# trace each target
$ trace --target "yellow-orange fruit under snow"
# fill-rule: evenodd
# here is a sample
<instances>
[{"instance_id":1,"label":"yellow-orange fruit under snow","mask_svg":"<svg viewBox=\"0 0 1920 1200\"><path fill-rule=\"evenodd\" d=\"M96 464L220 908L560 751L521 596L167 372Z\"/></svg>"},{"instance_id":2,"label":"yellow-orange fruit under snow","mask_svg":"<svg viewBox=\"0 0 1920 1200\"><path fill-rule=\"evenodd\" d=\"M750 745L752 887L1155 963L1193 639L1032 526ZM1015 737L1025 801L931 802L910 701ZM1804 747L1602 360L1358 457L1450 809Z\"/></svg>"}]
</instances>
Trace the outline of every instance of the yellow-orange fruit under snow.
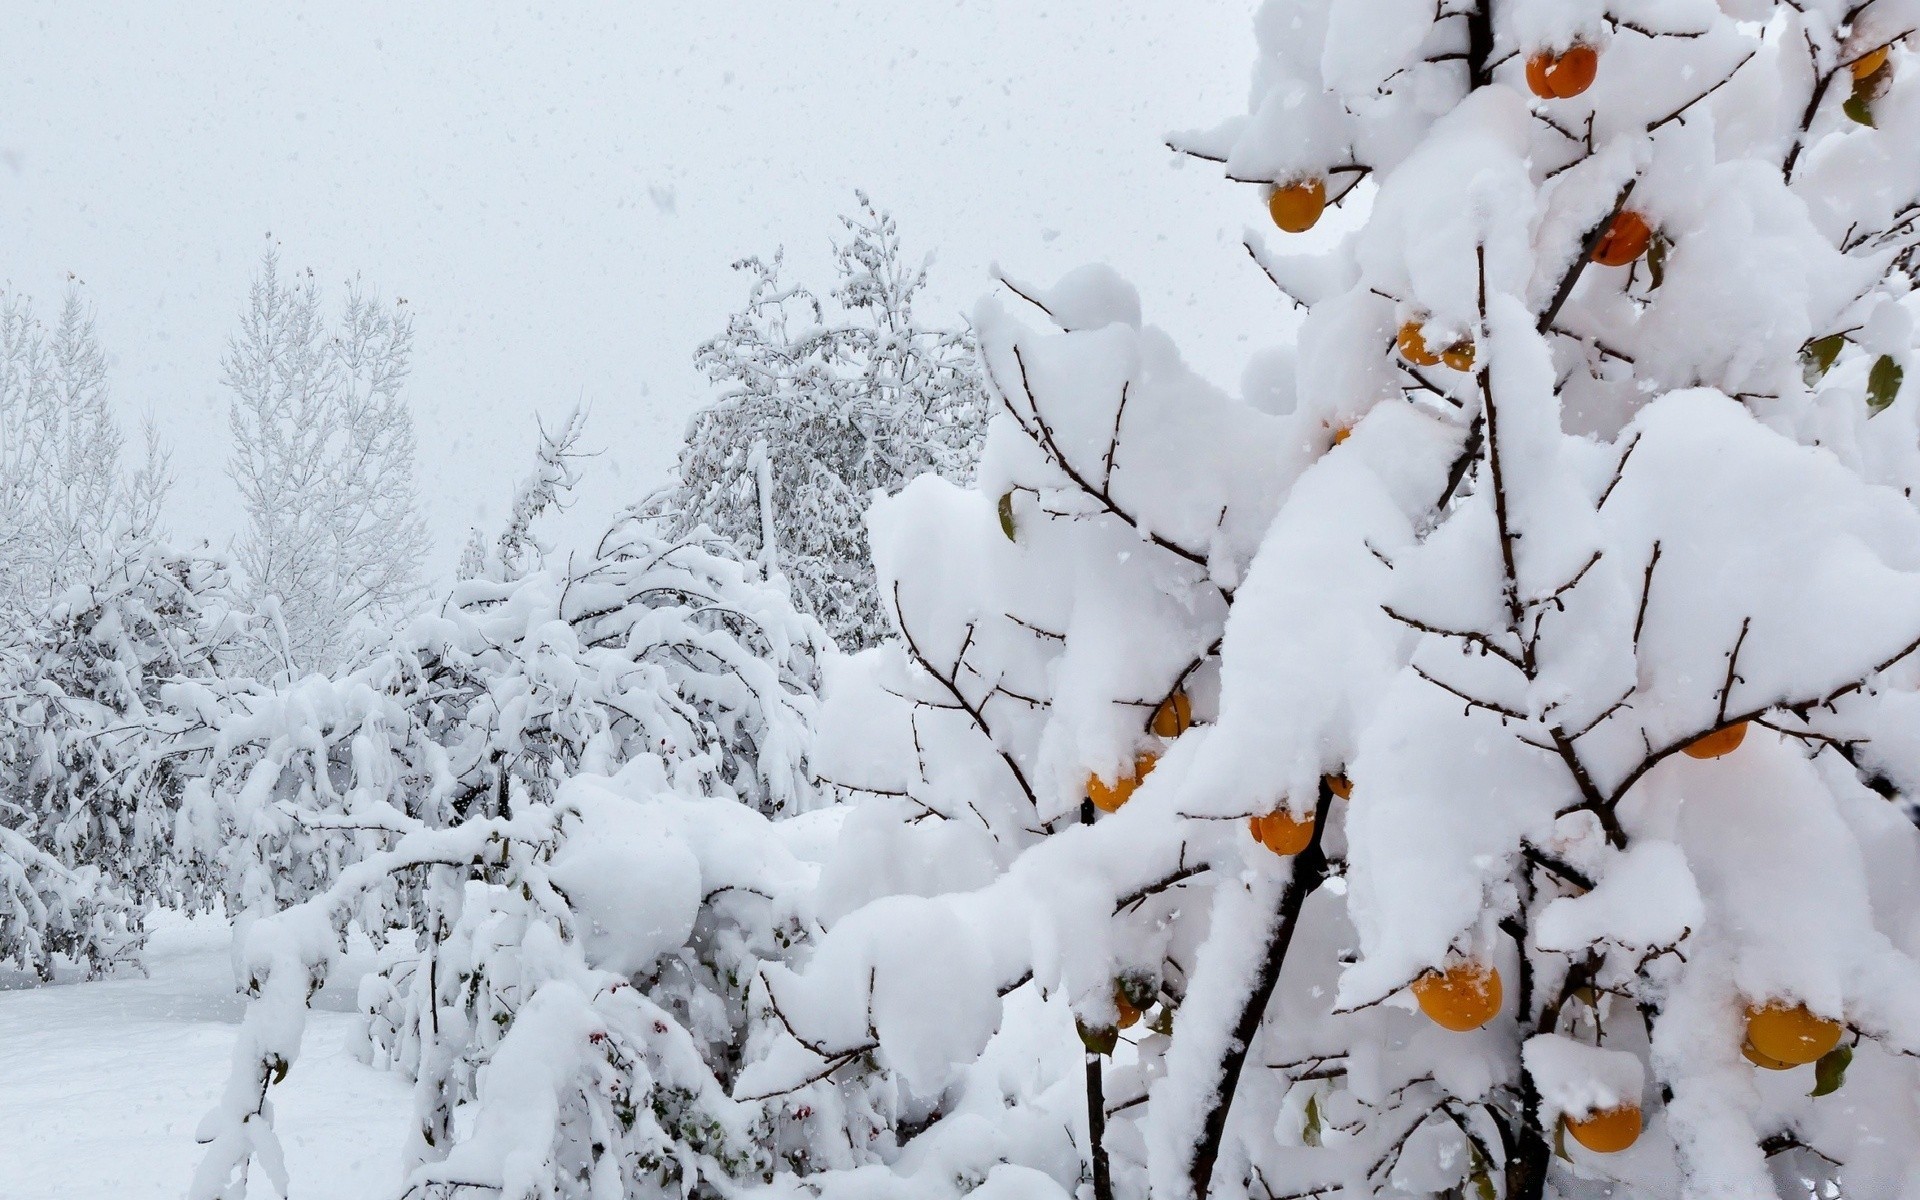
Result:
<instances>
[{"instance_id":1,"label":"yellow-orange fruit under snow","mask_svg":"<svg viewBox=\"0 0 1920 1200\"><path fill-rule=\"evenodd\" d=\"M1275 188L1269 198L1269 211L1274 222L1282 231L1301 234L1315 226L1326 208L1326 192L1324 180L1310 179Z\"/></svg>"},{"instance_id":2,"label":"yellow-orange fruit under snow","mask_svg":"<svg viewBox=\"0 0 1920 1200\"><path fill-rule=\"evenodd\" d=\"M1795 1064L1781 1061L1762 1054L1755 1050L1750 1043L1743 1043L1741 1049L1743 1056L1755 1065L1768 1070L1779 1071L1793 1070Z\"/></svg>"},{"instance_id":3,"label":"yellow-orange fruit under snow","mask_svg":"<svg viewBox=\"0 0 1920 1200\"><path fill-rule=\"evenodd\" d=\"M1684 747L1684 753L1695 759L1708 760L1722 757L1735 751L1743 742L1747 729L1746 722L1739 722L1706 734Z\"/></svg>"},{"instance_id":4,"label":"yellow-orange fruit under snow","mask_svg":"<svg viewBox=\"0 0 1920 1200\"><path fill-rule=\"evenodd\" d=\"M1526 77L1530 90L1541 99L1567 99L1580 95L1590 87L1597 75L1598 50L1586 45L1575 45L1563 53L1541 52L1530 57L1526 65Z\"/></svg>"},{"instance_id":5,"label":"yellow-orange fruit under snow","mask_svg":"<svg viewBox=\"0 0 1920 1200\"><path fill-rule=\"evenodd\" d=\"M1417 322L1406 322L1399 330L1396 343L1399 352L1404 359L1416 366L1435 366L1441 362L1441 356L1428 348L1421 324Z\"/></svg>"},{"instance_id":6,"label":"yellow-orange fruit under snow","mask_svg":"<svg viewBox=\"0 0 1920 1200\"><path fill-rule=\"evenodd\" d=\"M1856 80L1866 79L1876 73L1888 60L1890 47L1883 46L1854 61L1850 67L1852 77Z\"/></svg>"},{"instance_id":7,"label":"yellow-orange fruit under snow","mask_svg":"<svg viewBox=\"0 0 1920 1200\"><path fill-rule=\"evenodd\" d=\"M1616 215L1592 252L1592 261L1605 266L1623 266L1638 260L1647 250L1652 238L1652 230L1643 217L1630 210L1623 210Z\"/></svg>"},{"instance_id":8,"label":"yellow-orange fruit under snow","mask_svg":"<svg viewBox=\"0 0 1920 1200\"><path fill-rule=\"evenodd\" d=\"M1452 369L1463 372L1471 372L1474 366L1476 357L1474 344L1470 341L1462 341L1451 346L1441 352L1440 357L1443 364Z\"/></svg>"},{"instance_id":9,"label":"yellow-orange fruit under snow","mask_svg":"<svg viewBox=\"0 0 1920 1200\"><path fill-rule=\"evenodd\" d=\"M1817 1016L1802 1004L1769 1004L1748 1008L1746 1044L1761 1056L1793 1067L1816 1061L1835 1048L1843 1032L1842 1023Z\"/></svg>"},{"instance_id":10,"label":"yellow-orange fruit under snow","mask_svg":"<svg viewBox=\"0 0 1920 1200\"><path fill-rule=\"evenodd\" d=\"M1431 970L1413 982L1412 990L1421 1010L1436 1023L1454 1032L1465 1032L1480 1028L1498 1014L1503 996L1502 981L1496 968L1471 961L1459 961L1442 970Z\"/></svg>"},{"instance_id":11,"label":"yellow-orange fruit under snow","mask_svg":"<svg viewBox=\"0 0 1920 1200\"><path fill-rule=\"evenodd\" d=\"M1151 731L1157 736L1169 739L1177 737L1192 726L1191 703L1185 692L1176 690L1166 701L1156 708L1150 724Z\"/></svg>"},{"instance_id":12,"label":"yellow-orange fruit under snow","mask_svg":"<svg viewBox=\"0 0 1920 1200\"><path fill-rule=\"evenodd\" d=\"M1313 815L1297 819L1283 809L1269 815L1249 817L1249 827L1255 839L1275 854L1283 856L1297 855L1307 849L1312 839L1315 823Z\"/></svg>"},{"instance_id":13,"label":"yellow-orange fruit under snow","mask_svg":"<svg viewBox=\"0 0 1920 1200\"><path fill-rule=\"evenodd\" d=\"M1087 796L1098 809L1109 813L1117 811L1131 796L1140 783L1153 769L1157 762L1157 754L1143 753L1136 757L1134 773L1129 777L1118 780L1109 786L1096 774L1090 775L1087 784Z\"/></svg>"},{"instance_id":14,"label":"yellow-orange fruit under snow","mask_svg":"<svg viewBox=\"0 0 1920 1200\"><path fill-rule=\"evenodd\" d=\"M1637 1106L1628 1105L1613 1109L1594 1113L1579 1119L1570 1118L1566 1120L1567 1131L1579 1144L1596 1153L1617 1153L1633 1145L1642 1130L1642 1112Z\"/></svg>"}]
</instances>

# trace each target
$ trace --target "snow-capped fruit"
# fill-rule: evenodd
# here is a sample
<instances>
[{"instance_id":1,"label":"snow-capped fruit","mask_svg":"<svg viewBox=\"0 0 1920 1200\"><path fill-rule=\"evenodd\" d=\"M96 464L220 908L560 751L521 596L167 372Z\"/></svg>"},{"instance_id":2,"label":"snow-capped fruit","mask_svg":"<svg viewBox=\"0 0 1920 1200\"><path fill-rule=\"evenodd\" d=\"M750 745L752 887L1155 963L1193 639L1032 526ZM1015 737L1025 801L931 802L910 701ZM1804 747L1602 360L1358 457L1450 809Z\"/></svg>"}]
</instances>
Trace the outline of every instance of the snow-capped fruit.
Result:
<instances>
[{"instance_id":1,"label":"snow-capped fruit","mask_svg":"<svg viewBox=\"0 0 1920 1200\"><path fill-rule=\"evenodd\" d=\"M1138 1022L1142 1015L1142 1010L1134 1005L1127 995L1124 987L1116 982L1114 989L1114 1002L1118 1016L1116 1024L1119 1030L1128 1029Z\"/></svg>"},{"instance_id":2,"label":"snow-capped fruit","mask_svg":"<svg viewBox=\"0 0 1920 1200\"><path fill-rule=\"evenodd\" d=\"M1496 967L1462 959L1441 970L1430 970L1413 982L1412 990L1422 1012L1442 1027L1458 1033L1477 1029L1489 1022L1498 1014L1503 998L1502 982Z\"/></svg>"},{"instance_id":3,"label":"snow-capped fruit","mask_svg":"<svg viewBox=\"0 0 1920 1200\"><path fill-rule=\"evenodd\" d=\"M1638 260L1647 250L1652 238L1652 230L1643 217L1631 210L1623 210L1616 215L1592 252L1592 261L1603 266L1623 266Z\"/></svg>"},{"instance_id":4,"label":"snow-capped fruit","mask_svg":"<svg viewBox=\"0 0 1920 1200\"><path fill-rule=\"evenodd\" d=\"M1529 88L1537 97L1544 99L1565 99L1578 96L1589 88L1597 75L1598 51L1593 47L1577 44L1560 54L1542 51L1530 57L1526 65L1526 76Z\"/></svg>"},{"instance_id":5,"label":"snow-capped fruit","mask_svg":"<svg viewBox=\"0 0 1920 1200\"><path fill-rule=\"evenodd\" d=\"M1151 732L1157 736L1170 739L1177 737L1192 726L1190 698L1182 691L1177 690L1156 708L1150 723Z\"/></svg>"},{"instance_id":6,"label":"snow-capped fruit","mask_svg":"<svg viewBox=\"0 0 1920 1200\"><path fill-rule=\"evenodd\" d=\"M1475 345L1470 341L1462 341L1442 351L1440 357L1442 363L1453 370L1464 372L1472 371L1475 361Z\"/></svg>"},{"instance_id":7,"label":"snow-capped fruit","mask_svg":"<svg viewBox=\"0 0 1920 1200\"><path fill-rule=\"evenodd\" d=\"M1747 722L1737 722L1702 736L1684 747L1684 752L1690 757L1701 760L1715 759L1731 753L1742 744L1747 730Z\"/></svg>"},{"instance_id":8,"label":"snow-capped fruit","mask_svg":"<svg viewBox=\"0 0 1920 1200\"><path fill-rule=\"evenodd\" d=\"M1351 428L1346 426L1342 426L1335 429L1333 432L1331 441L1333 446L1338 446L1344 443L1351 435Z\"/></svg>"},{"instance_id":9,"label":"snow-capped fruit","mask_svg":"<svg viewBox=\"0 0 1920 1200\"><path fill-rule=\"evenodd\" d=\"M1888 61L1890 48L1883 46L1855 60L1850 67L1852 77L1856 80L1864 80L1879 71Z\"/></svg>"},{"instance_id":10,"label":"snow-capped fruit","mask_svg":"<svg viewBox=\"0 0 1920 1200\"><path fill-rule=\"evenodd\" d=\"M1407 322L1400 328L1397 338L1397 348L1402 357L1415 366L1435 366L1441 362L1441 356L1431 351L1425 340L1421 324L1417 322Z\"/></svg>"},{"instance_id":11,"label":"snow-capped fruit","mask_svg":"<svg viewBox=\"0 0 1920 1200\"><path fill-rule=\"evenodd\" d=\"M1154 768L1157 763L1157 754L1143 753L1136 757L1134 773L1108 786L1097 774L1090 774L1087 783L1087 797L1099 810L1110 813L1117 811L1131 796L1140 783Z\"/></svg>"},{"instance_id":12,"label":"snow-capped fruit","mask_svg":"<svg viewBox=\"0 0 1920 1200\"><path fill-rule=\"evenodd\" d=\"M1297 855L1307 849L1312 839L1315 823L1314 817L1296 818L1286 811L1282 810L1275 813L1249 818L1249 826L1254 838L1273 853L1283 856Z\"/></svg>"},{"instance_id":13,"label":"snow-capped fruit","mask_svg":"<svg viewBox=\"0 0 1920 1200\"><path fill-rule=\"evenodd\" d=\"M1794 1067L1815 1062L1838 1045L1844 1027L1839 1022L1817 1016L1803 1004L1786 1005L1776 1002L1748 1009L1746 1042L1759 1055Z\"/></svg>"},{"instance_id":14,"label":"snow-capped fruit","mask_svg":"<svg viewBox=\"0 0 1920 1200\"><path fill-rule=\"evenodd\" d=\"M1324 784L1332 794L1341 799L1350 799L1352 792L1352 783L1344 773L1335 773L1324 776Z\"/></svg>"},{"instance_id":15,"label":"snow-capped fruit","mask_svg":"<svg viewBox=\"0 0 1920 1200\"><path fill-rule=\"evenodd\" d=\"M1642 1112L1637 1106L1627 1105L1618 1108L1592 1113L1585 1117L1577 1119L1570 1117L1566 1120L1566 1131L1582 1146L1597 1153L1616 1153L1631 1147L1637 1140L1642 1129Z\"/></svg>"},{"instance_id":16,"label":"snow-capped fruit","mask_svg":"<svg viewBox=\"0 0 1920 1200\"><path fill-rule=\"evenodd\" d=\"M1086 1051L1091 1054L1104 1056L1111 1055L1117 1047L1118 1039L1118 1030L1112 1026L1102 1027L1090 1026L1076 1016L1076 1029Z\"/></svg>"},{"instance_id":17,"label":"snow-capped fruit","mask_svg":"<svg viewBox=\"0 0 1920 1200\"><path fill-rule=\"evenodd\" d=\"M1325 181L1318 179L1309 179L1274 188L1269 197L1269 210L1275 225L1287 233L1300 233L1313 229L1326 208L1326 194Z\"/></svg>"},{"instance_id":18,"label":"snow-capped fruit","mask_svg":"<svg viewBox=\"0 0 1920 1200\"><path fill-rule=\"evenodd\" d=\"M1741 1049L1742 1055L1755 1065L1768 1070L1779 1071L1793 1070L1795 1064L1780 1061L1760 1053L1752 1047L1751 1043L1743 1043Z\"/></svg>"}]
</instances>

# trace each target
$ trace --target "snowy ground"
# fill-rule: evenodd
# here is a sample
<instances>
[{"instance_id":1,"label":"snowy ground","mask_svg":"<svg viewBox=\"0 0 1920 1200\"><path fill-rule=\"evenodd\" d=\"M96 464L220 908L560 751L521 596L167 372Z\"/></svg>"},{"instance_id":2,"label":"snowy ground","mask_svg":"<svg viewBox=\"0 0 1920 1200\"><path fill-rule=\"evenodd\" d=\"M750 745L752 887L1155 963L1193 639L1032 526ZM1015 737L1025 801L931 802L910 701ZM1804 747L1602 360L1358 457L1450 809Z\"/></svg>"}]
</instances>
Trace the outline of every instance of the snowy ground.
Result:
<instances>
[{"instance_id":1,"label":"snowy ground","mask_svg":"<svg viewBox=\"0 0 1920 1200\"><path fill-rule=\"evenodd\" d=\"M223 1084L242 1003L232 990L225 922L158 915L146 959L150 975L39 987L13 977L0 980L0 1200L179 1200L199 1158L193 1130ZM398 1154L410 1100L404 1080L357 1063L347 1049L355 1030L352 980L342 980L320 994L307 1031L305 1052L275 1097L294 1193L303 1200L360 1200L390 1192L398 1177ZM256 1177L249 1196L273 1195L264 1180Z\"/></svg>"}]
</instances>

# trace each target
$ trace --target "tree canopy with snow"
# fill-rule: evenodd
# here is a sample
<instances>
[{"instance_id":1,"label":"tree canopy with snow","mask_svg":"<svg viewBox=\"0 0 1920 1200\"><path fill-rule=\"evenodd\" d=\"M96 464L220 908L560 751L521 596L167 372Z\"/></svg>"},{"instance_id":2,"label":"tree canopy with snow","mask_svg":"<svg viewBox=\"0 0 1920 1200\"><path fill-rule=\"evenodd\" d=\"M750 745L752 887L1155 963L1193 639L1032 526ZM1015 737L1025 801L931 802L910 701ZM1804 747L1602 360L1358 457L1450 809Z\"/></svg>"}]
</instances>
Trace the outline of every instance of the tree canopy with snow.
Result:
<instances>
[{"instance_id":1,"label":"tree canopy with snow","mask_svg":"<svg viewBox=\"0 0 1920 1200\"><path fill-rule=\"evenodd\" d=\"M371 297L357 279L349 284L338 320L329 320L312 274L284 279L276 249L268 249L250 290L247 306L223 362L225 384L231 392L232 474L248 520L237 555L252 602L273 611L283 634L270 665L288 678L350 660L360 640L375 640L419 600L426 530L417 510L414 423L402 389L411 369L412 321L401 301L390 304Z\"/></svg>"},{"instance_id":2,"label":"tree canopy with snow","mask_svg":"<svg viewBox=\"0 0 1920 1200\"><path fill-rule=\"evenodd\" d=\"M0 603L17 623L40 620L69 587L82 583L104 558L117 535L146 532L154 526L169 483L166 456L149 428L143 461L130 469L122 460L123 437L110 405L106 356L96 332L94 314L77 285L71 285L51 328L37 318L30 300L18 295L0 296L0 525Z\"/></svg>"},{"instance_id":3,"label":"tree canopy with snow","mask_svg":"<svg viewBox=\"0 0 1920 1200\"><path fill-rule=\"evenodd\" d=\"M861 197L830 306L753 258L751 300L699 359L724 396L693 423L675 485L612 523L593 547L562 554L543 525L580 483L581 413L548 430L496 536L475 535L437 606L402 617L414 555L405 315L353 293L337 328L269 255L226 363L251 527L235 571L131 521L0 655L0 963L49 975L62 958L103 972L136 950L152 906L231 913L242 1018L226 1086L201 1121L193 1200L299 1194L280 1145L310 1006L365 941L359 1055L412 1087L393 1196L439 1200L1841 1200L1920 1198L1920 403L1913 275L1920 238L1920 0L1263 0L1248 109L1167 141L1215 167L1262 226L1212 270L1259 270L1296 322L1229 393L1196 373L1117 271L1088 265L1049 285L1006 277L960 330L923 327L893 222ZM27 344L0 308L0 364Z\"/></svg>"},{"instance_id":4,"label":"tree canopy with snow","mask_svg":"<svg viewBox=\"0 0 1920 1200\"><path fill-rule=\"evenodd\" d=\"M841 218L846 240L836 246L837 282L827 302L782 278L783 256L744 259L734 265L753 279L748 302L698 354L698 366L722 392L719 400L693 417L679 458L676 483L649 502L682 534L705 525L737 545L745 556L789 581L802 605L847 649L860 649L891 634L873 578L863 521L869 498L929 471L964 482L977 456L986 409L969 330L925 323L913 306L926 281L926 267L906 259L894 219L859 193L859 211Z\"/></svg>"},{"instance_id":5,"label":"tree canopy with snow","mask_svg":"<svg viewBox=\"0 0 1920 1200\"><path fill-rule=\"evenodd\" d=\"M825 776L874 798L853 820L870 866L802 971L774 974L806 1076L872 1054L945 1114L915 1142L917 1164L1024 1162L1093 1197L1556 1196L1715 1197L1903 1195L1916 1178L1920 837L1912 825L1920 574L1912 267L1920 193L1912 3L1267 0L1248 114L1171 141L1223 168L1280 227L1246 247L1302 318L1294 344L1262 358L1237 399L1195 377L1128 287L1101 268L983 304L975 319L996 410L974 488L923 478L873 513L875 566L902 633L830 689L817 760ZM999 1096L969 1065L1015 1035L1013 998L1034 987L1070 1004L1090 1053L1074 1119L1075 1061ZM1057 1132L1046 1154L1011 1134L1025 1110ZM960 1131L974 1104L1003 1113L997 1138Z\"/></svg>"}]
</instances>

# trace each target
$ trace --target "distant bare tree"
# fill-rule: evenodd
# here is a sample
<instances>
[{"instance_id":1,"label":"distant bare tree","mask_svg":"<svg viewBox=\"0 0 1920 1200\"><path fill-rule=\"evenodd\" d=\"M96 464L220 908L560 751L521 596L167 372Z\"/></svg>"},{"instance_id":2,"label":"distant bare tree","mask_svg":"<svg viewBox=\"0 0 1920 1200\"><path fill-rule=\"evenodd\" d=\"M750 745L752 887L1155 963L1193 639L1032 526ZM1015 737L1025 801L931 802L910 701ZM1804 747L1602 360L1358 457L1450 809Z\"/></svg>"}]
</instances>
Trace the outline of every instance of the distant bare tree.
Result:
<instances>
[{"instance_id":1,"label":"distant bare tree","mask_svg":"<svg viewBox=\"0 0 1920 1200\"><path fill-rule=\"evenodd\" d=\"M145 533L155 524L168 484L166 455L149 427L144 464L129 476L120 469L123 437L111 410L105 357L98 340L93 314L76 288L69 288L55 327L41 325L26 297L0 296L0 610L40 615L69 587L88 576L115 530Z\"/></svg>"},{"instance_id":2,"label":"distant bare tree","mask_svg":"<svg viewBox=\"0 0 1920 1200\"><path fill-rule=\"evenodd\" d=\"M359 281L350 282L338 322L328 322L311 272L283 279L276 250L268 250L250 290L248 305L223 362L225 383L233 395L229 421L235 445L229 471L242 496L248 522L236 555L252 599L277 617L284 636L277 666L288 674L337 666L351 657L361 632L402 616L421 594L418 564L426 548L425 526L416 509L413 424L401 390L410 369L412 323L407 313L369 297Z\"/></svg>"}]
</instances>

